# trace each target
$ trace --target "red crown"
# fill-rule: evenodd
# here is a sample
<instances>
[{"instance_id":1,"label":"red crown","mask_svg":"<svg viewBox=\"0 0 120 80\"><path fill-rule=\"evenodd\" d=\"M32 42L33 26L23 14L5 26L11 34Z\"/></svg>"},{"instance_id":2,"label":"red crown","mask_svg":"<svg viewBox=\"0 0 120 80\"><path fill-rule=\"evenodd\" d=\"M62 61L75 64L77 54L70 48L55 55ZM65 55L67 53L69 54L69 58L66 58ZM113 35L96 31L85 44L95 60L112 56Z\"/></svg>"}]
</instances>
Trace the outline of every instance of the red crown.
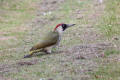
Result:
<instances>
[{"instance_id":1,"label":"red crown","mask_svg":"<svg viewBox=\"0 0 120 80\"><path fill-rule=\"evenodd\" d=\"M54 29L54 31L60 26L64 23L62 23L57 25L56 26Z\"/></svg>"}]
</instances>

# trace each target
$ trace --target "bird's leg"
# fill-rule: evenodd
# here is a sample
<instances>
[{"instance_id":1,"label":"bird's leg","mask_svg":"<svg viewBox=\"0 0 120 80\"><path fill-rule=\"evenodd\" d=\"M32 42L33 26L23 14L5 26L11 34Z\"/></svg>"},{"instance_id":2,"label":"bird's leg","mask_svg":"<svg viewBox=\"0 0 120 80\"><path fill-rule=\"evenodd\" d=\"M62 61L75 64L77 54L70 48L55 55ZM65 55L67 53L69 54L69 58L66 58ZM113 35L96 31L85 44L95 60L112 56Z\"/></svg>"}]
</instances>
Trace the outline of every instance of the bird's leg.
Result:
<instances>
[{"instance_id":1,"label":"bird's leg","mask_svg":"<svg viewBox=\"0 0 120 80\"><path fill-rule=\"evenodd\" d=\"M51 50L54 52L57 52L55 51L59 50L59 44L55 44L52 48Z\"/></svg>"},{"instance_id":2,"label":"bird's leg","mask_svg":"<svg viewBox=\"0 0 120 80\"><path fill-rule=\"evenodd\" d=\"M61 43L57 43L53 48L55 48L55 50L59 50L60 44Z\"/></svg>"}]
</instances>

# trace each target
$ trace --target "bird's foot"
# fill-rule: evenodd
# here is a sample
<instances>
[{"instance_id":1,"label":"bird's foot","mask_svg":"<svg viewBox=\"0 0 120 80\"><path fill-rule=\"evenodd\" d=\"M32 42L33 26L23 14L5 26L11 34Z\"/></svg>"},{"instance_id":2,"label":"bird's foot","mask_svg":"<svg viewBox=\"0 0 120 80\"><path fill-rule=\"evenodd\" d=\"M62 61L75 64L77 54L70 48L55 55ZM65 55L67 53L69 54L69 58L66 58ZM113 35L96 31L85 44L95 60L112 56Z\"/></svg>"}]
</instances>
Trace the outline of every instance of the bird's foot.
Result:
<instances>
[{"instance_id":1,"label":"bird's foot","mask_svg":"<svg viewBox=\"0 0 120 80\"><path fill-rule=\"evenodd\" d=\"M30 58L32 56L28 54L29 55L24 55L24 58Z\"/></svg>"}]
</instances>

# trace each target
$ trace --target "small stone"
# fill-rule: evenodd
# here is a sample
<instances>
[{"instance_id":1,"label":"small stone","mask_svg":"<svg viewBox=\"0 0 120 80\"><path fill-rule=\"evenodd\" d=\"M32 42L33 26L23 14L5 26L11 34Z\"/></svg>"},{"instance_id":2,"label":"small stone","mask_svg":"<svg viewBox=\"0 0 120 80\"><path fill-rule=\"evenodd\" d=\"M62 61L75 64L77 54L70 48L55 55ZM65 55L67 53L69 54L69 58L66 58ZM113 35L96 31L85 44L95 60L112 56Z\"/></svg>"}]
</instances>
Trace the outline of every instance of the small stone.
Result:
<instances>
[{"instance_id":1,"label":"small stone","mask_svg":"<svg viewBox=\"0 0 120 80\"><path fill-rule=\"evenodd\" d=\"M87 59L85 57L80 55L81 56L77 56L76 59Z\"/></svg>"},{"instance_id":2,"label":"small stone","mask_svg":"<svg viewBox=\"0 0 120 80\"><path fill-rule=\"evenodd\" d=\"M47 80L54 80L51 78L49 79Z\"/></svg>"},{"instance_id":3,"label":"small stone","mask_svg":"<svg viewBox=\"0 0 120 80\"><path fill-rule=\"evenodd\" d=\"M120 39L116 37L115 39L114 37L114 40L118 40Z\"/></svg>"},{"instance_id":4,"label":"small stone","mask_svg":"<svg viewBox=\"0 0 120 80\"><path fill-rule=\"evenodd\" d=\"M51 4L56 4L58 2L56 1L52 1Z\"/></svg>"}]
</instances>

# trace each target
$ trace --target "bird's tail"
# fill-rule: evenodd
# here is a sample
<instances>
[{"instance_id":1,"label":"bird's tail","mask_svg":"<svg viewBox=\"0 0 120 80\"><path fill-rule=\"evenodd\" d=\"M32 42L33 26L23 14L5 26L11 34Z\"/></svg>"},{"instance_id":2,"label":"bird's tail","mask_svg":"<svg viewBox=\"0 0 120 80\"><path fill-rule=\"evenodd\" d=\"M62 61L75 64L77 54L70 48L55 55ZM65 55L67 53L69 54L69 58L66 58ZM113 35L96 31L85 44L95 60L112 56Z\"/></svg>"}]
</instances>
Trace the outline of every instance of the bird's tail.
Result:
<instances>
[{"instance_id":1,"label":"bird's tail","mask_svg":"<svg viewBox=\"0 0 120 80\"><path fill-rule=\"evenodd\" d=\"M24 58L28 58L32 56L34 54L38 52L42 52L44 50L42 49L32 50L32 49L31 47L29 54L25 55Z\"/></svg>"},{"instance_id":2,"label":"bird's tail","mask_svg":"<svg viewBox=\"0 0 120 80\"><path fill-rule=\"evenodd\" d=\"M24 58L29 58L34 54L31 50L29 53L30 54L24 55Z\"/></svg>"}]
</instances>

